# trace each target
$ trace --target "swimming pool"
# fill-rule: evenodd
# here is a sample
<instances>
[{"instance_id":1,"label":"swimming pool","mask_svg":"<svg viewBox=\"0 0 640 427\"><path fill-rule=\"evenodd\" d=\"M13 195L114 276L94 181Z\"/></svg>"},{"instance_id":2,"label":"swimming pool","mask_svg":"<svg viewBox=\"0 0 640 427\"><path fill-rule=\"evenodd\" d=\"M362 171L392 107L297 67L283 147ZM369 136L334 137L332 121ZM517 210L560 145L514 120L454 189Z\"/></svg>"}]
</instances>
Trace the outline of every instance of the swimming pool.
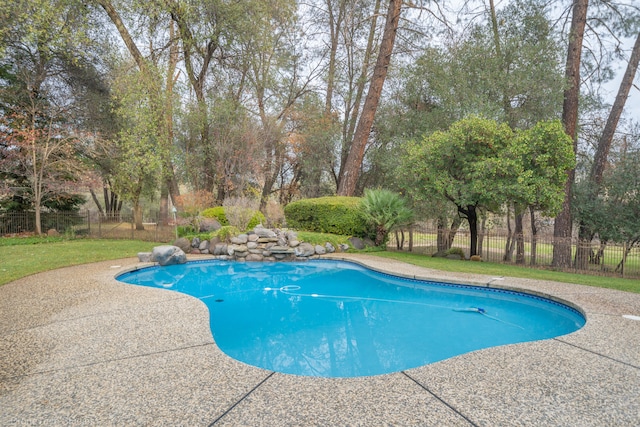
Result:
<instances>
[{"instance_id":1,"label":"swimming pool","mask_svg":"<svg viewBox=\"0 0 640 427\"><path fill-rule=\"evenodd\" d=\"M242 362L266 369L290 374L325 377L352 377L378 375L413 368L476 350L500 345L546 339L574 332L584 325L585 319L578 311L566 305L540 297L508 290L408 279L377 272L350 262L327 260L273 263L243 263L211 260L164 267L149 267L122 274L117 279L126 283L162 288L191 295L203 301L209 309L211 331L217 345L226 354Z\"/></svg>"}]
</instances>

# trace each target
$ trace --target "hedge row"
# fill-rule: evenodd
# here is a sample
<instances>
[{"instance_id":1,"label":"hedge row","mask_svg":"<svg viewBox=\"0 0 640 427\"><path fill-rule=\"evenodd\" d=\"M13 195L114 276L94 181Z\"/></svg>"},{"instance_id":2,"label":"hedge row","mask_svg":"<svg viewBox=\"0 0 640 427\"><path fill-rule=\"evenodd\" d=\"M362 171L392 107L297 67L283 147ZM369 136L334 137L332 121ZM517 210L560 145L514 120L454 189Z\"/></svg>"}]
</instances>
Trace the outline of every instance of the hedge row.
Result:
<instances>
[{"instance_id":1,"label":"hedge row","mask_svg":"<svg viewBox=\"0 0 640 427\"><path fill-rule=\"evenodd\" d=\"M366 221L359 208L361 198L355 197L326 197L311 199L305 199L289 203L284 209L287 227L298 230L364 237L369 235L369 228Z\"/></svg>"}]
</instances>

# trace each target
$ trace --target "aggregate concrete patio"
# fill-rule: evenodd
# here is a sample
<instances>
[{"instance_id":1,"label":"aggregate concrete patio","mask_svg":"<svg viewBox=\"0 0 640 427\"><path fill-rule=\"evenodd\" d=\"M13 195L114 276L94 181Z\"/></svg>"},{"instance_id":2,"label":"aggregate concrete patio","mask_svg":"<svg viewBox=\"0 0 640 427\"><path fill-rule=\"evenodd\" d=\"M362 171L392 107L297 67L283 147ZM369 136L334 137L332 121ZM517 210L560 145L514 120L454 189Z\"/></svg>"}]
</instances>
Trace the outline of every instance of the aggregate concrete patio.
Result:
<instances>
[{"instance_id":1,"label":"aggregate concrete patio","mask_svg":"<svg viewBox=\"0 0 640 427\"><path fill-rule=\"evenodd\" d=\"M0 287L0 425L173 426L521 426L640 426L640 322L622 315L640 316L640 294L558 283L440 272L366 255L340 255L384 271L432 279L519 288L548 294L576 305L588 316L586 326L575 333L553 339L481 350L419 368L382 376L347 379L308 378L276 373L242 364L226 356L215 345L209 327L207 307L195 298L170 291L122 284L113 278L117 273L140 265L135 258L66 268L24 278Z\"/></svg>"}]
</instances>

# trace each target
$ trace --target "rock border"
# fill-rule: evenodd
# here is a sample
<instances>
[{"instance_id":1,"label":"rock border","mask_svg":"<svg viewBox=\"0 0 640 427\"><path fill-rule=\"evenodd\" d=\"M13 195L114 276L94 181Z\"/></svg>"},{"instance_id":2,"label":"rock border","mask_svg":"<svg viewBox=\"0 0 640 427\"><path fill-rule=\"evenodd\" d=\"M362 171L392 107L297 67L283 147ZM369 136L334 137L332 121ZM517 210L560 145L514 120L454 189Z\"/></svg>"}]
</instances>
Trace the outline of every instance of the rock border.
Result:
<instances>
[{"instance_id":1,"label":"rock border","mask_svg":"<svg viewBox=\"0 0 640 427\"><path fill-rule=\"evenodd\" d=\"M154 248L153 253L143 252L139 253L138 257L141 262L157 262L161 265L167 265L186 262L186 256L182 258L179 253L188 254L207 254L212 255L213 259L257 262L264 261L288 261L314 259L326 254L338 251L344 252L349 249L349 245L343 244L337 248L328 241L323 245L313 245L309 243L299 241L296 233L290 230L268 229L258 224L254 229L231 238L229 242L223 242L217 237L207 240L179 238L170 247L178 249L169 252L175 253L170 262L165 263L164 258L157 256L158 248L162 248L163 253L169 251L166 245ZM175 260L176 256L179 260Z\"/></svg>"}]
</instances>

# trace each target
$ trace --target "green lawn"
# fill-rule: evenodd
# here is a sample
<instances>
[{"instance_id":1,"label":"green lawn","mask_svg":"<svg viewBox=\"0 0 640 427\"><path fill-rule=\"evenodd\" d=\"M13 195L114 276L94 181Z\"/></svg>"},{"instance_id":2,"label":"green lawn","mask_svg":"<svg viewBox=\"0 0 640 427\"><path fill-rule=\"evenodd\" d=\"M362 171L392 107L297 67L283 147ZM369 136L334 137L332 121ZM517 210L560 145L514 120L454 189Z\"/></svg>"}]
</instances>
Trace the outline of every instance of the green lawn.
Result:
<instances>
[{"instance_id":1,"label":"green lawn","mask_svg":"<svg viewBox=\"0 0 640 427\"><path fill-rule=\"evenodd\" d=\"M136 256L138 252L149 251L159 243L125 240L96 240L88 239L66 240L59 238L0 238L0 285L36 273L68 266L114 259L132 257Z\"/></svg>"},{"instance_id":2,"label":"green lawn","mask_svg":"<svg viewBox=\"0 0 640 427\"><path fill-rule=\"evenodd\" d=\"M612 277L576 274L549 270L523 267L487 262L460 261L403 252L375 252L370 255L393 259L428 268L453 272L484 274L494 276L504 276L572 283L640 293L640 280L618 278Z\"/></svg>"}]
</instances>

